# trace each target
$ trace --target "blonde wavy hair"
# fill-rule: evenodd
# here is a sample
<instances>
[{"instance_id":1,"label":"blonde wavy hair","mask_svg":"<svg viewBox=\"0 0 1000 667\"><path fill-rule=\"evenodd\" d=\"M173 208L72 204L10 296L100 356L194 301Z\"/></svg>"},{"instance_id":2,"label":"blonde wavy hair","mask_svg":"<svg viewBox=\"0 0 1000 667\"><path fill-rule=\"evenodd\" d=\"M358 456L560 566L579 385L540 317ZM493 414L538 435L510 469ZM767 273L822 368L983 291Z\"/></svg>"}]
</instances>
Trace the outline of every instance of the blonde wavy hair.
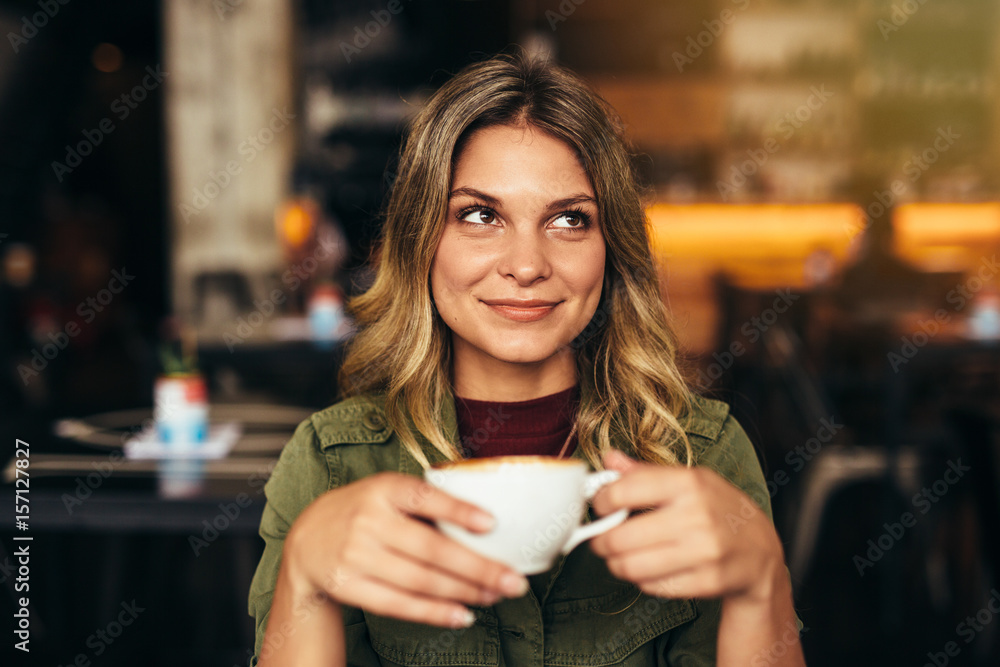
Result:
<instances>
[{"instance_id":1,"label":"blonde wavy hair","mask_svg":"<svg viewBox=\"0 0 1000 667\"><path fill-rule=\"evenodd\" d=\"M631 455L646 461L672 465L692 463L692 450L681 421L691 409L691 394L677 366L677 341L661 297L632 157L621 122L614 110L579 78L566 69L518 50L468 65L435 92L409 123L401 150L396 178L386 203L374 284L347 304L359 327L347 350L338 378L343 397L384 391L386 417L408 451L425 469L429 464L415 434L419 434L451 461L462 458L461 450L443 433L439 420L441 404L451 393L451 333L434 308L429 282L430 269L443 230L454 163L467 139L477 130L492 126L530 124L573 146L594 187L607 253L602 299L590 323L574 341L579 383L588 385L592 399L580 407L576 422L580 452L597 469L613 434L632 447Z\"/></svg>"}]
</instances>

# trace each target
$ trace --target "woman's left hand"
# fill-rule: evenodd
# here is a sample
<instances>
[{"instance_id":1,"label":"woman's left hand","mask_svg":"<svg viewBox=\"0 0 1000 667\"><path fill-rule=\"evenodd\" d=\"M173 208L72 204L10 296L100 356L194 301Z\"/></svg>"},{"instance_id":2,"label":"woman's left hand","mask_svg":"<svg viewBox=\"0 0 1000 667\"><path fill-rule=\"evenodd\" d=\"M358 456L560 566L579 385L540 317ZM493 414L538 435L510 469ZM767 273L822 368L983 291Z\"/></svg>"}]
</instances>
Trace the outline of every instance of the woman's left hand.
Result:
<instances>
[{"instance_id":1,"label":"woman's left hand","mask_svg":"<svg viewBox=\"0 0 1000 667\"><path fill-rule=\"evenodd\" d=\"M635 461L620 451L612 450L604 456L605 467L622 472L621 479L602 488L592 502L597 514L605 515L621 509L645 510L591 541L592 550L604 559L611 573L621 579L635 583L646 593L660 597L685 598L723 598L735 601L768 603L787 580L782 547L771 520L747 495L712 470L701 468L668 467Z\"/></svg>"},{"instance_id":2,"label":"woman's left hand","mask_svg":"<svg viewBox=\"0 0 1000 667\"><path fill-rule=\"evenodd\" d=\"M703 468L666 467L634 461L619 451L611 451L604 457L605 467L622 472L621 479L600 489L592 504L599 515L623 509L644 510L591 541L593 551L604 558L611 573L640 587L644 592L659 597L684 598L722 598L717 645L717 665L769 664L778 667L805 667L795 619L790 581L785 569L782 546L770 518L743 492L713 471Z\"/></svg>"}]
</instances>

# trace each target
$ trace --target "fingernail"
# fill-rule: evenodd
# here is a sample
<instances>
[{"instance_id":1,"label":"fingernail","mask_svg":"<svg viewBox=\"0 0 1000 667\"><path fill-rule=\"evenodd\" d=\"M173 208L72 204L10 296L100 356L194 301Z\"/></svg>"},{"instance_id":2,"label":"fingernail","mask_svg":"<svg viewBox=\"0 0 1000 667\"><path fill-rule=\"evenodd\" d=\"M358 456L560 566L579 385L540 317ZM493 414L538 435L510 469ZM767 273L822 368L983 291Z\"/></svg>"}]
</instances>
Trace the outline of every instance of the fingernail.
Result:
<instances>
[{"instance_id":1,"label":"fingernail","mask_svg":"<svg viewBox=\"0 0 1000 667\"><path fill-rule=\"evenodd\" d=\"M455 628L466 628L472 626L475 622L476 618L473 611L466 609L461 610L456 610L452 616L452 623Z\"/></svg>"},{"instance_id":2,"label":"fingernail","mask_svg":"<svg viewBox=\"0 0 1000 667\"><path fill-rule=\"evenodd\" d=\"M495 525L495 519L490 515L484 512L474 514L473 518L473 522L476 528L483 530L491 530Z\"/></svg>"},{"instance_id":3,"label":"fingernail","mask_svg":"<svg viewBox=\"0 0 1000 667\"><path fill-rule=\"evenodd\" d=\"M521 597L527 593L529 586L527 579L522 575L511 573L507 573L502 576L500 580L500 585L502 589L508 596L515 597Z\"/></svg>"},{"instance_id":4,"label":"fingernail","mask_svg":"<svg viewBox=\"0 0 1000 667\"><path fill-rule=\"evenodd\" d=\"M501 598L499 594L488 591L482 591L480 601L483 606L491 606L497 603Z\"/></svg>"}]
</instances>

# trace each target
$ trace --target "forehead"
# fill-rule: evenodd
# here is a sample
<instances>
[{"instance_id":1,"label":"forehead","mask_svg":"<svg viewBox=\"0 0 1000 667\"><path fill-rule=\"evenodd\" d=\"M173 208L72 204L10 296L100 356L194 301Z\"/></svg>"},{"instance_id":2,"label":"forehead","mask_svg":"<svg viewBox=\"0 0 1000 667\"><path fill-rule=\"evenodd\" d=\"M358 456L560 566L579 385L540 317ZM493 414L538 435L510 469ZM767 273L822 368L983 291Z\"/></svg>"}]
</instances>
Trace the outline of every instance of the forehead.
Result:
<instances>
[{"instance_id":1,"label":"forehead","mask_svg":"<svg viewBox=\"0 0 1000 667\"><path fill-rule=\"evenodd\" d=\"M582 191L592 195L593 191L589 178L578 157L576 150L566 142L532 125L517 126L504 125L479 129L469 137L457 158L453 175L453 186L534 186L533 189Z\"/></svg>"}]
</instances>

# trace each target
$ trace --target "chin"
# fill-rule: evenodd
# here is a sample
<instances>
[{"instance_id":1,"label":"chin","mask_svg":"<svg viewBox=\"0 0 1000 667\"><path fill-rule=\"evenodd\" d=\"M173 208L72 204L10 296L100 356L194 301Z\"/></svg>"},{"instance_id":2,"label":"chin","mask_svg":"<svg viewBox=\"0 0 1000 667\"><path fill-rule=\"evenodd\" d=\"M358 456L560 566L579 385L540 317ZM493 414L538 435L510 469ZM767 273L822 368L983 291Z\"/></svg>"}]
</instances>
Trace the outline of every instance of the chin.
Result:
<instances>
[{"instance_id":1,"label":"chin","mask_svg":"<svg viewBox=\"0 0 1000 667\"><path fill-rule=\"evenodd\" d=\"M489 355L498 360L506 363L533 364L541 363L554 356L560 348L553 345L540 345L534 342L522 345L507 345L487 351Z\"/></svg>"}]
</instances>

